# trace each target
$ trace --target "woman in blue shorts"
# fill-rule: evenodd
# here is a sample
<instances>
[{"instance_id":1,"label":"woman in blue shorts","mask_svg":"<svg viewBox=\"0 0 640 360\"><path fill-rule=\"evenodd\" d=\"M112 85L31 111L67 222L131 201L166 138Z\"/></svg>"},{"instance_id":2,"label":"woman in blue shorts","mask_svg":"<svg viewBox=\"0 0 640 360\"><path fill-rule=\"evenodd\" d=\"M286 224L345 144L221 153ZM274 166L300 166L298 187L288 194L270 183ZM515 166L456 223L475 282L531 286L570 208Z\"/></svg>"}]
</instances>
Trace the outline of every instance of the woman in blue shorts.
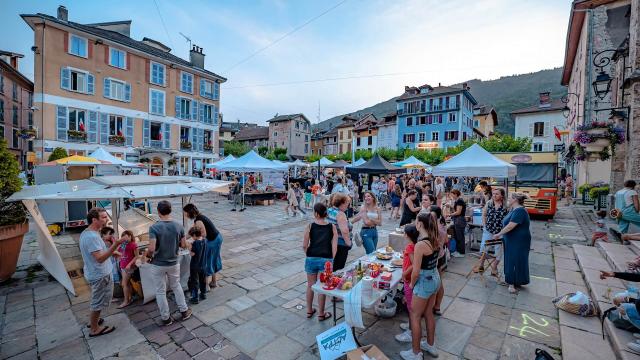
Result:
<instances>
[{"instance_id":1,"label":"woman in blue shorts","mask_svg":"<svg viewBox=\"0 0 640 360\"><path fill-rule=\"evenodd\" d=\"M327 206L321 203L314 204L314 221L305 228L303 248L306 254L305 265L305 270L308 280L306 293L307 311L307 318L311 318L317 312L313 307L313 301L314 293L311 287L317 282L318 274L324 271L324 266L327 261L332 263L337 251L338 234L335 225L327 221ZM325 307L326 295L319 295L318 302L320 313L317 318L322 322L333 315L329 312L325 312Z\"/></svg>"}]
</instances>

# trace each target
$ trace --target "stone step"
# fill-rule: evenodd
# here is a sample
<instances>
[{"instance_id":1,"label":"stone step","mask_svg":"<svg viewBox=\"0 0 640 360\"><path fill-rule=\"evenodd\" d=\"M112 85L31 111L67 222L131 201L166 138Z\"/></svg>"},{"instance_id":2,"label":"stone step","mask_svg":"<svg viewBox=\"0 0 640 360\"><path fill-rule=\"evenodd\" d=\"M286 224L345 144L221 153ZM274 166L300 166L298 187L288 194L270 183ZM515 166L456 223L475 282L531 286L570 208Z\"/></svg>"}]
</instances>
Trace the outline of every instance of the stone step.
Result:
<instances>
[{"instance_id":1,"label":"stone step","mask_svg":"<svg viewBox=\"0 0 640 360\"><path fill-rule=\"evenodd\" d=\"M616 328L607 318L604 323L604 327L605 333L610 334L615 334L615 336L610 336L609 338L618 359L625 360L640 360L640 355L636 354L632 352L627 348L626 344L635 340L631 332L630 332Z\"/></svg>"},{"instance_id":2,"label":"stone step","mask_svg":"<svg viewBox=\"0 0 640 360\"><path fill-rule=\"evenodd\" d=\"M635 254L640 256L640 241L630 241L630 245L629 246L630 248Z\"/></svg>"},{"instance_id":3,"label":"stone step","mask_svg":"<svg viewBox=\"0 0 640 360\"><path fill-rule=\"evenodd\" d=\"M627 263L633 261L638 255L632 250L631 246L619 244L602 242L598 242L597 246L602 252L606 259L613 268L614 271L622 272L627 271Z\"/></svg>"}]
</instances>

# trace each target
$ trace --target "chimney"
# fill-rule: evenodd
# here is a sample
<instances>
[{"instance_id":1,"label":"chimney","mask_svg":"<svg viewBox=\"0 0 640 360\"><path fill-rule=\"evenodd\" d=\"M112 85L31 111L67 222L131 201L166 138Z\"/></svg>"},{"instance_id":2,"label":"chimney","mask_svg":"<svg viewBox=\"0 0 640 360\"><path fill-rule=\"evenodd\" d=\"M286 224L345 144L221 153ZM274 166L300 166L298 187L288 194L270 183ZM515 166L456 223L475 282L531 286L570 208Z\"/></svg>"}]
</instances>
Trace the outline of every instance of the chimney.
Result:
<instances>
[{"instance_id":1,"label":"chimney","mask_svg":"<svg viewBox=\"0 0 640 360\"><path fill-rule=\"evenodd\" d=\"M468 90L468 86L467 82L464 82L462 87L464 91L465 90Z\"/></svg>"},{"instance_id":2,"label":"chimney","mask_svg":"<svg viewBox=\"0 0 640 360\"><path fill-rule=\"evenodd\" d=\"M191 50L190 51L190 61L193 66L204 69L204 60L205 54L203 54L203 50L202 48L197 46L198 45L193 45Z\"/></svg>"},{"instance_id":3,"label":"chimney","mask_svg":"<svg viewBox=\"0 0 640 360\"><path fill-rule=\"evenodd\" d=\"M10 60L10 64L14 69L18 70L18 56L11 56Z\"/></svg>"},{"instance_id":4,"label":"chimney","mask_svg":"<svg viewBox=\"0 0 640 360\"><path fill-rule=\"evenodd\" d=\"M438 86L439 87L441 87L441 83L439 81Z\"/></svg>"},{"instance_id":5,"label":"chimney","mask_svg":"<svg viewBox=\"0 0 640 360\"><path fill-rule=\"evenodd\" d=\"M64 21L68 21L68 11L66 7L62 5L60 5L57 10L57 19L60 20Z\"/></svg>"},{"instance_id":6,"label":"chimney","mask_svg":"<svg viewBox=\"0 0 640 360\"><path fill-rule=\"evenodd\" d=\"M540 92L539 95L539 107L542 108L547 108L551 106L551 101L550 92Z\"/></svg>"}]
</instances>

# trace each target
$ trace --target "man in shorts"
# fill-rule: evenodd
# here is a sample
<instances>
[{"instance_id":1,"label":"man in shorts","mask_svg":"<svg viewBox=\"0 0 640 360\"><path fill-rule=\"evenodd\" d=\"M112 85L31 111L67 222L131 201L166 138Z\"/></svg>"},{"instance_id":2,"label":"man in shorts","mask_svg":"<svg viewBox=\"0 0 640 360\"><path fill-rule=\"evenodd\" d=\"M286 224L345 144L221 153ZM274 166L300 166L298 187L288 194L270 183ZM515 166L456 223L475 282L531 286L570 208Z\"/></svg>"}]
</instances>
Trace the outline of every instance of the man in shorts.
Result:
<instances>
[{"instance_id":1,"label":"man in shorts","mask_svg":"<svg viewBox=\"0 0 640 360\"><path fill-rule=\"evenodd\" d=\"M122 242L122 239L115 240L108 248L102 239L99 232L106 224L108 220L108 216L105 210L101 208L92 208L87 215L87 221L89 225L82 233L80 237L79 244L84 264L84 275L88 282L91 289L90 311L90 329L89 336L92 337L103 335L113 332L116 328L112 326L106 326L100 327L102 320L100 316L101 311L107 310L111 302L113 294L113 282L112 278L113 266L110 258Z\"/></svg>"},{"instance_id":2,"label":"man in shorts","mask_svg":"<svg viewBox=\"0 0 640 360\"><path fill-rule=\"evenodd\" d=\"M149 229L149 239L148 254L154 255L151 261L151 271L156 290L156 299L163 325L167 326L172 324L173 320L170 314L170 310L166 295L167 283L174 294L175 301L181 314L181 320L186 320L190 318L192 314L185 301L184 292L180 283L180 265L178 262L178 252L180 247L187 248L183 226L172 220L171 215L172 208L169 201L163 200L158 203L157 209L160 220L154 224Z\"/></svg>"}]
</instances>

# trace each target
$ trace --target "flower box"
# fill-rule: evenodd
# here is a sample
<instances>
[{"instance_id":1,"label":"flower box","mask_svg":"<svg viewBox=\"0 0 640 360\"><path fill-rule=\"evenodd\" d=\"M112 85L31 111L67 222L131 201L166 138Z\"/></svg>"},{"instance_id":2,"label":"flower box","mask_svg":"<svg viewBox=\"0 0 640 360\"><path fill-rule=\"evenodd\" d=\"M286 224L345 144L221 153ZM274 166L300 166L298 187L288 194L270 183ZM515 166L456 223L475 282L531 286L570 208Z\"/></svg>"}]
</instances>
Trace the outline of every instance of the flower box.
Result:
<instances>
[{"instance_id":1,"label":"flower box","mask_svg":"<svg viewBox=\"0 0 640 360\"><path fill-rule=\"evenodd\" d=\"M189 150L193 147L192 146L191 142L185 141L181 141L180 145L181 149L188 150Z\"/></svg>"},{"instance_id":2,"label":"flower box","mask_svg":"<svg viewBox=\"0 0 640 360\"><path fill-rule=\"evenodd\" d=\"M110 136L109 137L109 144L114 145L124 145L126 141L126 139L124 136L118 135L112 135Z\"/></svg>"},{"instance_id":3,"label":"flower box","mask_svg":"<svg viewBox=\"0 0 640 360\"><path fill-rule=\"evenodd\" d=\"M605 147L609 146L611 144L611 140L607 138L595 138L591 144L592 145L600 146Z\"/></svg>"},{"instance_id":4,"label":"flower box","mask_svg":"<svg viewBox=\"0 0 640 360\"><path fill-rule=\"evenodd\" d=\"M69 140L74 141L86 141L87 137L87 133L83 131L73 130L68 130L67 133Z\"/></svg>"},{"instance_id":5,"label":"flower box","mask_svg":"<svg viewBox=\"0 0 640 360\"><path fill-rule=\"evenodd\" d=\"M585 151L589 153L597 153L601 151L606 147L604 146L598 145L594 143L587 143L589 144L585 144Z\"/></svg>"},{"instance_id":6,"label":"flower box","mask_svg":"<svg viewBox=\"0 0 640 360\"><path fill-rule=\"evenodd\" d=\"M609 130L608 128L604 127L600 128L594 128L586 130L585 129L586 133L587 133L592 136L605 136Z\"/></svg>"}]
</instances>

